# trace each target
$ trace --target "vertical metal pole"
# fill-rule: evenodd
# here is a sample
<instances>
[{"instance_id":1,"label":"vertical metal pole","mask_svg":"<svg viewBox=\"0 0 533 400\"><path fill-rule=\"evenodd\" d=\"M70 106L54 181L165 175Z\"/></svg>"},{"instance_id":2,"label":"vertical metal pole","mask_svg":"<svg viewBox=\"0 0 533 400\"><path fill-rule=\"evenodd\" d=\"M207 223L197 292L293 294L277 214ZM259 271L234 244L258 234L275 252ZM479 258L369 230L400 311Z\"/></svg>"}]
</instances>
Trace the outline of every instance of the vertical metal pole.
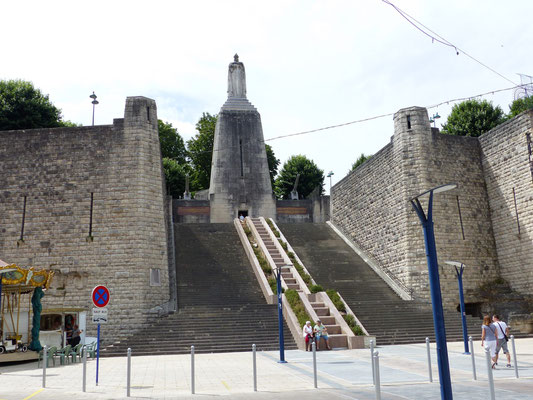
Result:
<instances>
[{"instance_id":1,"label":"vertical metal pole","mask_svg":"<svg viewBox=\"0 0 533 400\"><path fill-rule=\"evenodd\" d=\"M472 336L469 337L469 338L471 353L472 367L473 375L473 379L476 380L477 380L476 369L474 351L474 349Z\"/></svg>"},{"instance_id":2,"label":"vertical metal pole","mask_svg":"<svg viewBox=\"0 0 533 400\"><path fill-rule=\"evenodd\" d=\"M194 350L195 348L193 344L191 347L191 394L195 394L195 378L194 359Z\"/></svg>"},{"instance_id":3,"label":"vertical metal pole","mask_svg":"<svg viewBox=\"0 0 533 400\"><path fill-rule=\"evenodd\" d=\"M128 348L127 351L127 397L130 397L131 377L131 348Z\"/></svg>"},{"instance_id":4,"label":"vertical metal pole","mask_svg":"<svg viewBox=\"0 0 533 400\"><path fill-rule=\"evenodd\" d=\"M441 396L441 400L449 400L453 399L446 339L446 335L439 274L438 267L437 254L432 216L433 210L433 191L430 191L429 197L427 217L425 216L418 198L411 202L420 219L423 229L428 266L431 301L433 309L433 317L435 330L437 354L437 359Z\"/></svg>"},{"instance_id":5,"label":"vertical metal pole","mask_svg":"<svg viewBox=\"0 0 533 400\"><path fill-rule=\"evenodd\" d=\"M253 380L254 392L258 391L257 390L257 376L256 357L256 345L254 344L252 345L253 359Z\"/></svg>"},{"instance_id":6,"label":"vertical metal pole","mask_svg":"<svg viewBox=\"0 0 533 400\"><path fill-rule=\"evenodd\" d=\"M513 355L513 360L515 373L515 377L518 379L519 377L517 361L516 355L515 340L514 335L511 335L510 337L511 339Z\"/></svg>"},{"instance_id":7,"label":"vertical metal pole","mask_svg":"<svg viewBox=\"0 0 533 400\"><path fill-rule=\"evenodd\" d=\"M462 321L463 338L464 344L464 354L470 354L469 349L468 342L468 338L466 318L465 308L464 301L463 284L462 277L464 269L463 265L459 268L455 267L457 275L458 281L460 301L460 306Z\"/></svg>"},{"instance_id":8,"label":"vertical metal pole","mask_svg":"<svg viewBox=\"0 0 533 400\"><path fill-rule=\"evenodd\" d=\"M371 357L372 373L373 383L375 386L375 369L373 359L374 361L374 340L370 340L370 349Z\"/></svg>"},{"instance_id":9,"label":"vertical metal pole","mask_svg":"<svg viewBox=\"0 0 533 400\"><path fill-rule=\"evenodd\" d=\"M85 392L86 392L86 380L87 362L87 351L86 347L84 347L83 354L83 375L82 382L83 380L82 387L82 391ZM67 357L69 356L67 355L66 355Z\"/></svg>"},{"instance_id":10,"label":"vertical metal pole","mask_svg":"<svg viewBox=\"0 0 533 400\"><path fill-rule=\"evenodd\" d=\"M43 370L42 383L42 387L45 388L46 386L46 371L48 356L48 354L47 356L48 350L46 344L43 349Z\"/></svg>"},{"instance_id":11,"label":"vertical metal pole","mask_svg":"<svg viewBox=\"0 0 533 400\"><path fill-rule=\"evenodd\" d=\"M286 363L284 355L284 341L283 322L282 299L281 275L281 267L278 267L276 279L277 281L277 285L278 307L278 317L279 335L280 357L280 363Z\"/></svg>"},{"instance_id":12,"label":"vertical metal pole","mask_svg":"<svg viewBox=\"0 0 533 400\"><path fill-rule=\"evenodd\" d=\"M491 400L495 400L494 382L493 378L492 367L492 362L489 348L490 347L486 346L484 352L485 350L487 368L488 380L489 385L490 397Z\"/></svg>"},{"instance_id":13,"label":"vertical metal pole","mask_svg":"<svg viewBox=\"0 0 533 400\"><path fill-rule=\"evenodd\" d=\"M431 356L430 349L430 341L429 337L426 337L427 356L428 361L428 365L429 381L432 382L433 382L432 373Z\"/></svg>"},{"instance_id":14,"label":"vertical metal pole","mask_svg":"<svg viewBox=\"0 0 533 400\"><path fill-rule=\"evenodd\" d=\"M313 365L314 383L314 388L317 388L317 375L316 356L316 344L313 340L312 345L313 361Z\"/></svg>"},{"instance_id":15,"label":"vertical metal pole","mask_svg":"<svg viewBox=\"0 0 533 400\"><path fill-rule=\"evenodd\" d=\"M97 348L96 367L96 386L98 386L99 376L99 357L100 339L100 324L97 324Z\"/></svg>"},{"instance_id":16,"label":"vertical metal pole","mask_svg":"<svg viewBox=\"0 0 533 400\"><path fill-rule=\"evenodd\" d=\"M380 380L379 359L379 353L377 350L374 354L373 360L373 364L375 364L375 382L376 400L381 400L380 384Z\"/></svg>"}]
</instances>

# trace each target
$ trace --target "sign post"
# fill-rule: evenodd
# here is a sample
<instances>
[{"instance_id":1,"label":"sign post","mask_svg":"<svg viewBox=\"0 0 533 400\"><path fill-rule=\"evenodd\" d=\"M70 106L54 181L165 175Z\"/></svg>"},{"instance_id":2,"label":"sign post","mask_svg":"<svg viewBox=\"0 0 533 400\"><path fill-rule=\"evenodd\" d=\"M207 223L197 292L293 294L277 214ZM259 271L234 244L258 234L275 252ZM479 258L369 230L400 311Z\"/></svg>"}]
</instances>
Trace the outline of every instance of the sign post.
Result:
<instances>
[{"instance_id":1,"label":"sign post","mask_svg":"<svg viewBox=\"0 0 533 400\"><path fill-rule=\"evenodd\" d=\"M93 289L92 294L92 299L93 303L96 308L93 308L93 323L97 323L97 346L96 369L96 386L98 386L99 368L99 359L100 337L100 327L101 323L107 323L107 308L105 308L109 302L110 298L110 293L107 287L102 285L98 285Z\"/></svg>"}]
</instances>

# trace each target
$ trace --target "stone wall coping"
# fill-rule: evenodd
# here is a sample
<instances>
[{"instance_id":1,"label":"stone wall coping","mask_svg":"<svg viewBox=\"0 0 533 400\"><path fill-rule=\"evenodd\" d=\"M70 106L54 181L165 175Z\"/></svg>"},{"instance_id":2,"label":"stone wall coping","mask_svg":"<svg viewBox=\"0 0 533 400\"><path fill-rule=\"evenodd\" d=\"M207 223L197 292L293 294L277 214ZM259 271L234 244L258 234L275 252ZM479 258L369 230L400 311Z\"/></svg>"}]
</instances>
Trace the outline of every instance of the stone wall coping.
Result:
<instances>
[{"instance_id":1,"label":"stone wall coping","mask_svg":"<svg viewBox=\"0 0 533 400\"><path fill-rule=\"evenodd\" d=\"M403 288L399 285L387 274L383 271L379 264L366 254L366 252L364 251L343 234L331 221L326 222L337 235L343 239L345 243L369 265L403 300L413 300L412 296Z\"/></svg>"}]
</instances>

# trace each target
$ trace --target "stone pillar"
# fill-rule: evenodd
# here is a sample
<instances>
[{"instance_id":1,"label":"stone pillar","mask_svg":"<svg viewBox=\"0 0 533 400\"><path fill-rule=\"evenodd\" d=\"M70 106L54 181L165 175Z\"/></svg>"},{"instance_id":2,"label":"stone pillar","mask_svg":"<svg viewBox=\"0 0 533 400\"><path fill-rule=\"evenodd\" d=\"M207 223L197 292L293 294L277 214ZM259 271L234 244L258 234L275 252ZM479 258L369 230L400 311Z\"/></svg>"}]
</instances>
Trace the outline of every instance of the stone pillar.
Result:
<instances>
[{"instance_id":1,"label":"stone pillar","mask_svg":"<svg viewBox=\"0 0 533 400\"><path fill-rule=\"evenodd\" d=\"M228 74L228 99L222 107L218 117L215 133L209 193L211 212L211 222L229 222L242 211L253 217L261 216L275 218L276 214L275 199L272 190L260 115L256 109L246 98L246 86L244 65L235 54L235 60L229 65Z\"/></svg>"}]
</instances>

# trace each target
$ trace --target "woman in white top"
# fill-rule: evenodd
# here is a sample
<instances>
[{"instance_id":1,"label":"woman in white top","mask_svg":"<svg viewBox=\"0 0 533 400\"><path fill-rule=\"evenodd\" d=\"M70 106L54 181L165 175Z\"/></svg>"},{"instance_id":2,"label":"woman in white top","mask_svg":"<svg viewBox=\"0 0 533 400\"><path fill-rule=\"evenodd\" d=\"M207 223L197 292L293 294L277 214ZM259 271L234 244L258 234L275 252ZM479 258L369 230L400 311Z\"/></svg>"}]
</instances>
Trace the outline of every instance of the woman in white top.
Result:
<instances>
[{"instance_id":1,"label":"woman in white top","mask_svg":"<svg viewBox=\"0 0 533 400\"><path fill-rule=\"evenodd\" d=\"M310 321L306 321L306 323L303 328L303 336L305 340L306 346L306 351L310 351L312 344L313 332L313 328L311 327L311 323Z\"/></svg>"},{"instance_id":2,"label":"woman in white top","mask_svg":"<svg viewBox=\"0 0 533 400\"><path fill-rule=\"evenodd\" d=\"M495 329L493 325L489 316L485 316L483 320L481 341L481 345L484 349L486 345L489 349L492 360L492 368L495 369L496 358L495 360L496 352L496 348L497 342L496 340Z\"/></svg>"}]
</instances>

